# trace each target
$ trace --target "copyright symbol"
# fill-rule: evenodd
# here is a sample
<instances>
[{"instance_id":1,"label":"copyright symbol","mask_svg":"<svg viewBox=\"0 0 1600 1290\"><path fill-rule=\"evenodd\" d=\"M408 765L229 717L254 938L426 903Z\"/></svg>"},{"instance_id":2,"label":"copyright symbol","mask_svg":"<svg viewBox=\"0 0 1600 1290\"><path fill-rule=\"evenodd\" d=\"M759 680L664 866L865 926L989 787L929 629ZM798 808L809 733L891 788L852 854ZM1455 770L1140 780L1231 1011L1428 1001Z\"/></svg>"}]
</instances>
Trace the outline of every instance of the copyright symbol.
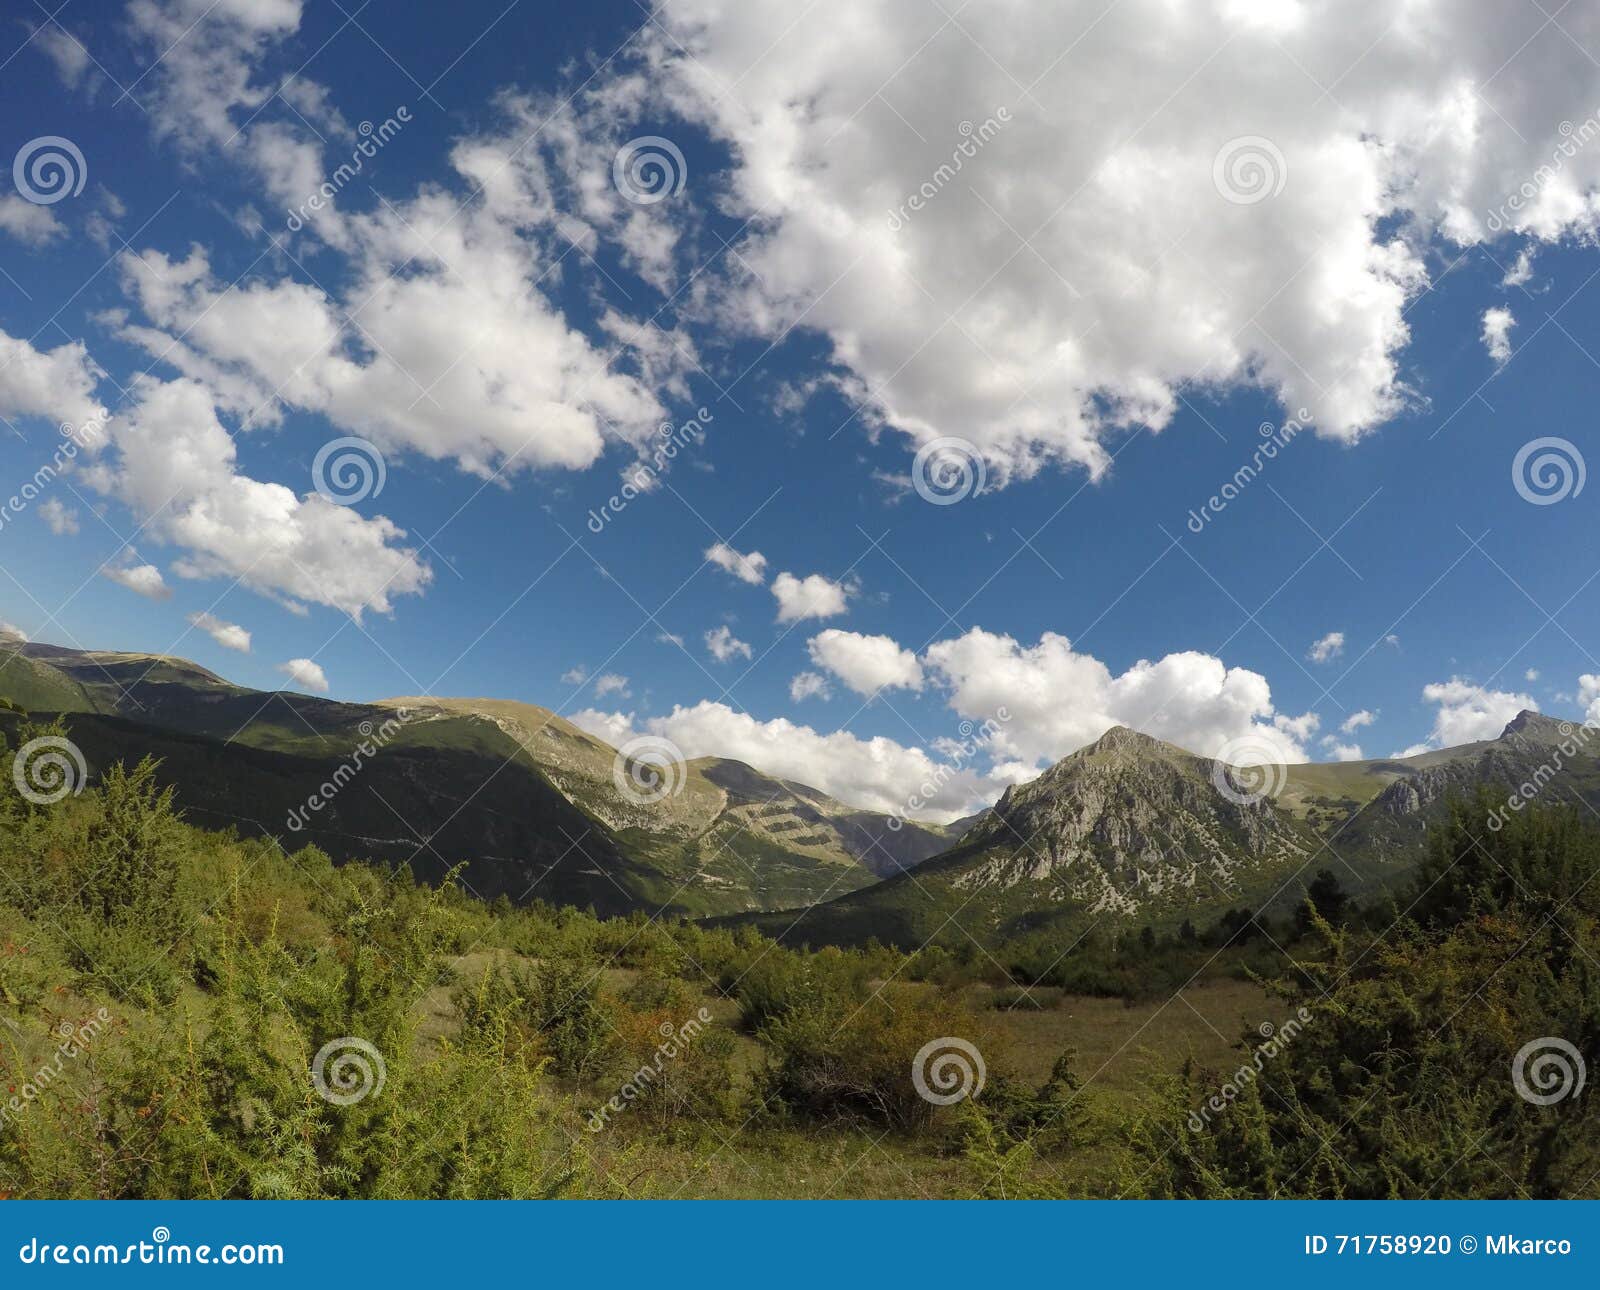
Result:
<instances>
[{"instance_id":1,"label":"copyright symbol","mask_svg":"<svg viewBox=\"0 0 1600 1290\"><path fill-rule=\"evenodd\" d=\"M1469 1235L1461 1237L1459 1247L1462 1253L1469 1254L1476 1252L1478 1243L1476 1237Z\"/></svg>"}]
</instances>

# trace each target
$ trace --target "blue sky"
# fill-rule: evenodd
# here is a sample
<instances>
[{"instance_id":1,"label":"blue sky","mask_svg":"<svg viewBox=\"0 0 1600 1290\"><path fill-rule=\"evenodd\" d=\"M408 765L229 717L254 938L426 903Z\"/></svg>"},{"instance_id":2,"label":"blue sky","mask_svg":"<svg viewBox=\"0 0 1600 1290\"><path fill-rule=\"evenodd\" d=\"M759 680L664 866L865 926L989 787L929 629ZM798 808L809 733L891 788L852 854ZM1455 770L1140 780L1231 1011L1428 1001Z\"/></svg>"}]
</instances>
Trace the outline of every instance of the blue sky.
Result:
<instances>
[{"instance_id":1,"label":"blue sky","mask_svg":"<svg viewBox=\"0 0 1600 1290\"><path fill-rule=\"evenodd\" d=\"M959 32L891 2L789 17L716 5L452 5L448 24L426 6L155 0L15 15L0 30L6 156L59 136L81 153L83 188L51 202L14 184L0 204L1 472L18 488L96 405L108 414L107 440L0 527L0 614L36 640L186 655L245 685L319 687L289 660L314 661L332 696L483 695L539 702L621 740L648 729L700 754L737 755L886 810L954 755L935 814L950 815L1125 720L1211 755L1372 756L1492 734L1525 700L1565 717L1585 712L1600 603L1592 551L1597 490L1530 505L1512 475L1522 445L1555 436L1569 460L1589 451L1600 351L1593 203L1600 146L1532 179L1600 102L1588 22L1496 19L1480 33L1323 31L1318 13L1218 4L1216 45L1062 13L1022 33L975 6ZM356 435L384 460L383 491L335 511L314 492L311 462L326 442ZM654 440L706 407L706 433L596 534L587 523ZM978 494L935 506L909 486L919 445L955 438L988 477ZM620 190L610 162L645 136L670 140L680 191L641 203ZM327 222L289 229L285 217L402 106L408 117L338 190ZM1185 523L1301 405L1313 421L1195 534ZM995 132L899 231L886 214L985 120ZM783 622L772 583L782 572L839 586L842 612ZM1217 159L1243 138L1269 170L1265 197L1224 192ZM272 573L252 549L288 495L298 543ZM1005 733L973 759L946 744L1002 707ZM746 582L705 559L718 541L766 560ZM202 612L250 633L243 653L188 622ZM162 576L145 596L102 573L149 565ZM1484 215L1532 180L1534 196L1497 229ZM1489 310L1510 311L1509 355L1485 343ZM1126 55L1149 83L1118 79Z\"/></svg>"}]
</instances>

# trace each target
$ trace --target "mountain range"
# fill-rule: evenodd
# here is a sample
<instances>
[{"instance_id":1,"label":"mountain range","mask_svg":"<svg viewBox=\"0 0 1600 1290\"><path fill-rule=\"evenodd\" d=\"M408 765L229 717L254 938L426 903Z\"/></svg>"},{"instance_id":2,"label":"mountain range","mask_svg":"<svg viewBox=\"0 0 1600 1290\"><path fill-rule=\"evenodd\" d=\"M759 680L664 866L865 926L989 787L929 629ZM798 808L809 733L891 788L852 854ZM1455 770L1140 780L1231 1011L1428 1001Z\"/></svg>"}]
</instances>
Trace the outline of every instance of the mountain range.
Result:
<instances>
[{"instance_id":1,"label":"mountain range","mask_svg":"<svg viewBox=\"0 0 1600 1290\"><path fill-rule=\"evenodd\" d=\"M481 896L591 906L603 914L644 910L699 915L802 906L865 886L946 849L955 834L937 826L890 827L889 817L845 805L814 788L773 777L738 761L705 757L686 763L669 794L643 805L618 786L619 751L542 707L502 700L418 698L359 704L240 687L189 661L165 656L76 650L0 636L0 699L36 716L61 713L92 772L116 760L154 754L180 805L197 823L280 837L286 847L314 843L336 859L373 858L407 866L430 881L465 862L461 880Z\"/></svg>"},{"instance_id":2,"label":"mountain range","mask_svg":"<svg viewBox=\"0 0 1600 1290\"><path fill-rule=\"evenodd\" d=\"M1009 789L952 848L901 875L810 908L752 919L763 931L793 943L860 943L872 937L904 947L973 937L996 943L1048 930L1063 944L1100 922L1172 927L1188 918L1198 925L1239 907L1283 915L1297 907L1316 872L1329 869L1353 897L1400 889L1420 860L1427 825L1447 812L1451 798L1468 798L1482 788L1504 795L1521 785L1537 786L1547 803L1576 800L1600 810L1600 744L1587 729L1524 710L1496 738L1404 758L1262 767L1241 771L1121 726L1061 760L1033 781Z\"/></svg>"},{"instance_id":3,"label":"mountain range","mask_svg":"<svg viewBox=\"0 0 1600 1290\"><path fill-rule=\"evenodd\" d=\"M1237 906L1282 913L1297 905L1312 874L1328 868L1354 896L1398 887L1418 862L1425 828L1455 796L1528 784L1600 809L1600 767L1583 728L1524 711L1494 739L1410 757L1237 770L1125 727L1115 727L976 815L948 826L898 822L736 760L704 757L673 766L660 793L638 791L654 771L544 707L506 700L414 697L359 704L236 686L197 664L168 656L76 650L0 636L0 727L12 736L24 717L61 716L93 774L119 759L160 758L160 776L195 823L278 837L287 848L313 843L337 859L379 858L433 881L464 863L458 879L482 897L749 921L791 942L916 944L973 937L995 942L1042 932L1070 937L1099 922L1160 926L1211 918Z\"/></svg>"}]
</instances>

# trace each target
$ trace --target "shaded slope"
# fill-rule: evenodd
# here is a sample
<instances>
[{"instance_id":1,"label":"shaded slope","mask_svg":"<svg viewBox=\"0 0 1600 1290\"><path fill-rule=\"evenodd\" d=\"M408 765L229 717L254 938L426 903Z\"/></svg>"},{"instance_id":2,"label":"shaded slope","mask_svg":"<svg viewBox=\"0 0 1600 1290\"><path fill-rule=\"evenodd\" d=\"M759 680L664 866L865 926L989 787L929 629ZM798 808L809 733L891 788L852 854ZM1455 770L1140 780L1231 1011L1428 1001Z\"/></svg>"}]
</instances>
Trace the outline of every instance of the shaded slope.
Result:
<instances>
[{"instance_id":1,"label":"shaded slope","mask_svg":"<svg viewBox=\"0 0 1600 1290\"><path fill-rule=\"evenodd\" d=\"M688 761L673 777L675 791L646 804L623 792L617 784L618 749L542 707L505 700L402 698L386 701L426 718L462 713L487 720L516 742L570 802L610 830L627 853L655 867L682 888L678 900L709 913L800 906L872 884L879 877L917 864L949 845L945 831L914 824L893 830L887 816L846 806L814 788L770 776L742 762L711 757Z\"/></svg>"}]
</instances>

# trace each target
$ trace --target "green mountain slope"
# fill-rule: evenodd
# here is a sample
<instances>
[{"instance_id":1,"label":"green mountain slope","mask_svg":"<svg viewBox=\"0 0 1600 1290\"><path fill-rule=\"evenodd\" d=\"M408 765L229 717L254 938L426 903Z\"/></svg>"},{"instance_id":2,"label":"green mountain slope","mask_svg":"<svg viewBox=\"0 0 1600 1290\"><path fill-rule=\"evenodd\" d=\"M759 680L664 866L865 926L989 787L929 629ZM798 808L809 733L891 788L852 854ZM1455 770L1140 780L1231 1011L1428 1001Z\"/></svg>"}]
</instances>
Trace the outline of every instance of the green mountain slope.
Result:
<instances>
[{"instance_id":1,"label":"green mountain slope","mask_svg":"<svg viewBox=\"0 0 1600 1290\"><path fill-rule=\"evenodd\" d=\"M876 887L815 907L797 918L790 912L757 920L764 930L792 941L859 943L871 936L904 946L932 940L956 943L967 935L996 942L1046 927L1070 930L1106 920L1174 921L1211 908L1222 910L1307 862L1319 843L1309 825L1268 801L1243 805L1219 793L1212 780L1213 761L1119 726L1094 743L1063 759L1036 780L1007 790L995 807L978 818L954 849Z\"/></svg>"},{"instance_id":2,"label":"green mountain slope","mask_svg":"<svg viewBox=\"0 0 1600 1290\"><path fill-rule=\"evenodd\" d=\"M45 661L33 658L23 651L20 639L10 636L0 636L0 691L10 702L29 710L66 712L95 711L98 707L86 689L69 675Z\"/></svg>"},{"instance_id":3,"label":"green mountain slope","mask_svg":"<svg viewBox=\"0 0 1600 1290\"><path fill-rule=\"evenodd\" d=\"M1442 816L1451 797L1530 784L1557 800L1579 800L1600 811L1600 760L1583 729L1524 712L1496 739L1408 758L1270 768L1266 799L1241 798L1218 763L1121 727L948 829L904 826L740 762L706 757L671 768L672 792L648 801L627 790L631 765L615 747L541 707L501 700L413 698L368 705L245 689L180 658L70 650L0 636L0 701L38 713L64 713L92 768L150 753L163 759L162 776L197 820L319 845L336 858L373 857L434 877L464 860L466 884L484 896L751 920L792 942L858 944L874 937L901 945L1040 937L1065 943L1088 929L1208 922L1232 907L1291 911L1317 869L1331 869L1353 896L1396 887L1415 867L1425 827Z\"/></svg>"},{"instance_id":4,"label":"green mountain slope","mask_svg":"<svg viewBox=\"0 0 1600 1290\"><path fill-rule=\"evenodd\" d=\"M617 784L618 750L546 709L504 700L402 698L387 701L427 720L462 714L489 721L521 746L546 776L572 803L612 832L627 853L653 866L683 886L685 900L704 910L769 909L803 905L870 885L880 877L910 868L947 847L952 839L942 829L912 824L891 830L888 817L846 806L813 788L772 777L742 762L716 758L689 760L672 778L674 791L644 804L624 792Z\"/></svg>"},{"instance_id":5,"label":"green mountain slope","mask_svg":"<svg viewBox=\"0 0 1600 1290\"><path fill-rule=\"evenodd\" d=\"M894 832L884 817L845 806L812 789L774 779L740 763L710 759L689 763L675 793L645 805L626 797L615 784L617 750L542 708L500 700L399 699L372 706L235 686L192 662L163 656L80 651L0 637L0 697L34 713L70 713L69 730L93 768L149 753L164 760L160 775L199 822L280 836L287 847L313 841L337 859L369 857L407 865L430 879L464 860L466 884L486 897L547 900L602 910L719 914L802 905L862 887L942 849L949 841L942 831L913 826ZM328 800L318 808L306 807L314 793Z\"/></svg>"},{"instance_id":6,"label":"green mountain slope","mask_svg":"<svg viewBox=\"0 0 1600 1290\"><path fill-rule=\"evenodd\" d=\"M538 899L620 913L671 897L661 875L633 862L534 772L514 761L498 763L468 744L394 742L351 775L351 757L341 752L317 755L255 747L96 714L67 715L67 734L82 752L92 778L117 761L131 764L147 754L160 759L159 782L173 787L179 807L195 824L212 828L235 827L245 835L276 835L287 850L313 843L338 860L368 858L408 868L419 877L434 882L460 861L467 862L460 880L485 899L503 896L519 904ZM3 712L0 726L15 743L18 714Z\"/></svg>"}]
</instances>

